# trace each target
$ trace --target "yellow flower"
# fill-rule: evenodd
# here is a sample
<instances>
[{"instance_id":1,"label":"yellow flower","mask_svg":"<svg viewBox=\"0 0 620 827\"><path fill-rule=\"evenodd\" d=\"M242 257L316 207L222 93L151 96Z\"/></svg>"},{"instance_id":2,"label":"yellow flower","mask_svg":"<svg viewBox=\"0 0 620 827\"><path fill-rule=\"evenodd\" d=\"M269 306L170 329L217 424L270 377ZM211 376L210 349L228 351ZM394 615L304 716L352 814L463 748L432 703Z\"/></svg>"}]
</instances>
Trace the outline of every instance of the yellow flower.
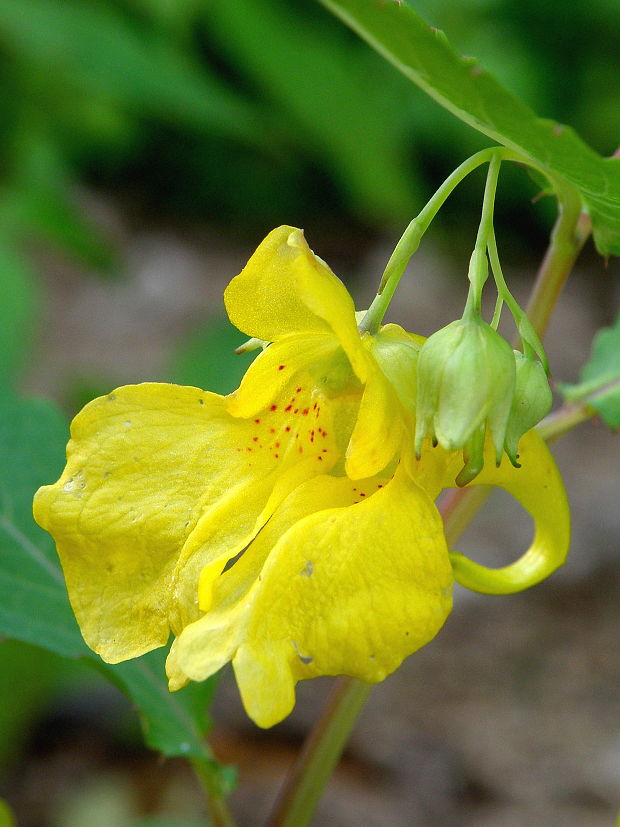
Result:
<instances>
[{"instance_id":1,"label":"yellow flower","mask_svg":"<svg viewBox=\"0 0 620 827\"><path fill-rule=\"evenodd\" d=\"M488 570L448 551L435 499L442 488L452 486L462 464L458 454L426 445L417 461L413 451L417 354L423 340L389 324L376 335L360 334L351 297L327 266L310 251L300 230L281 226L269 235L224 293L229 317L239 329L270 344L251 365L238 390L227 398L190 387L152 383L123 387L88 404L72 423L67 466L58 483L41 488L35 499L35 517L55 538L74 611L87 644L110 663L136 657L175 638L167 663L171 690L207 677L231 660L246 711L261 726L270 726L285 717L293 707L295 682L324 674L345 674L377 683L437 634L450 611L453 575L473 588L499 593L518 590L540 580L563 561L568 543L568 512L561 480L543 441L531 431L520 442L521 469L489 461L476 481L506 487L533 516L537 529L532 546L520 560L504 569Z\"/></svg>"}]
</instances>

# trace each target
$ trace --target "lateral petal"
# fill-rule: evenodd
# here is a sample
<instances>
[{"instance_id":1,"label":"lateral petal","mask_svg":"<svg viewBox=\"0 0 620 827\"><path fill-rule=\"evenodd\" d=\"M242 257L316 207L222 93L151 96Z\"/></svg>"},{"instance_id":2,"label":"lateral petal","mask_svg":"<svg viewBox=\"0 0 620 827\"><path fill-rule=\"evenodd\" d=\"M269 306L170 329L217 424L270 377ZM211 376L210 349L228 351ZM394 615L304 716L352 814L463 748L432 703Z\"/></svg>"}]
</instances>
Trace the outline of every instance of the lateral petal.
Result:
<instances>
[{"instance_id":1,"label":"lateral petal","mask_svg":"<svg viewBox=\"0 0 620 827\"><path fill-rule=\"evenodd\" d=\"M403 438L403 423L398 398L394 390L374 364L368 376L355 425L346 453L346 473L352 479L361 479L373 476L383 471L392 460L401 446Z\"/></svg>"}]
</instances>

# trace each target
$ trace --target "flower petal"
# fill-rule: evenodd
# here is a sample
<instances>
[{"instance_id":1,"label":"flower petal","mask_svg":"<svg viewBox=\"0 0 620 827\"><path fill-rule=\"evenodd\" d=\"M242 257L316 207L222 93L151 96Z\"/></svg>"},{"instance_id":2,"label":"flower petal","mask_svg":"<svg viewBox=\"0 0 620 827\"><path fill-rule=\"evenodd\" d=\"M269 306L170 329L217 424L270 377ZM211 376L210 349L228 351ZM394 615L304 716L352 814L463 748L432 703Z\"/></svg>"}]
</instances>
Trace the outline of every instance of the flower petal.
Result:
<instances>
[{"instance_id":1,"label":"flower petal","mask_svg":"<svg viewBox=\"0 0 620 827\"><path fill-rule=\"evenodd\" d=\"M394 390L377 367L373 366L368 376L355 425L346 453L346 473L350 478L355 480L374 476L383 470L391 462L402 443L403 435L403 425L398 398Z\"/></svg>"},{"instance_id":2,"label":"flower petal","mask_svg":"<svg viewBox=\"0 0 620 827\"><path fill-rule=\"evenodd\" d=\"M86 642L107 661L115 662L136 656L166 643L170 627L176 632L198 617L197 588L200 572L209 564L219 573L228 559L243 549L286 495L305 479L328 467L338 457L328 435L321 446L301 459L290 438L281 451L268 419L241 420L229 416L225 398L193 388L161 384L126 386L89 404L74 420L66 470L56 484L39 489L34 502L35 519L54 536L67 582L71 602ZM323 447L327 450L320 465L316 459Z\"/></svg>"},{"instance_id":3,"label":"flower petal","mask_svg":"<svg viewBox=\"0 0 620 827\"><path fill-rule=\"evenodd\" d=\"M282 338L268 347L252 362L242 380L240 387L228 397L227 409L234 417L252 417L257 412L285 400L284 409L304 408L307 403L313 406L312 394L331 397L343 392L361 392L361 386L353 372L350 364L335 336L324 334L296 334Z\"/></svg>"},{"instance_id":4,"label":"flower petal","mask_svg":"<svg viewBox=\"0 0 620 827\"><path fill-rule=\"evenodd\" d=\"M354 305L345 287L321 259L314 255L306 243L302 230L288 226L282 226L272 231L259 246L241 273L230 282L224 294L226 309L233 324L248 335L267 341L274 341L294 333L333 332L342 346L361 380L365 379L366 355L362 349L356 323Z\"/></svg>"},{"instance_id":5,"label":"flower petal","mask_svg":"<svg viewBox=\"0 0 620 827\"><path fill-rule=\"evenodd\" d=\"M486 447L484 469L471 484L488 484L502 487L515 497L532 517L535 524L535 537L529 549L515 562L502 568L493 569L482 566L457 553L450 554L456 581L474 591L492 594L506 594L521 591L543 580L564 563L568 551L570 535L570 518L568 502L562 480L554 460L545 443L536 431L531 430L522 437L519 446L521 468L514 468L505 456L499 468L494 465L494 451L488 439Z\"/></svg>"},{"instance_id":6,"label":"flower petal","mask_svg":"<svg viewBox=\"0 0 620 827\"><path fill-rule=\"evenodd\" d=\"M193 679L202 680L231 658L246 711L261 726L271 726L289 713L294 703L294 682L324 674L348 674L370 682L381 681L407 656L435 637L451 608L451 572L440 518L430 498L401 469L387 485L370 479L361 484L342 477L321 477L308 481L290 495L242 557L218 583L213 611L185 629L177 642L173 667Z\"/></svg>"}]
</instances>

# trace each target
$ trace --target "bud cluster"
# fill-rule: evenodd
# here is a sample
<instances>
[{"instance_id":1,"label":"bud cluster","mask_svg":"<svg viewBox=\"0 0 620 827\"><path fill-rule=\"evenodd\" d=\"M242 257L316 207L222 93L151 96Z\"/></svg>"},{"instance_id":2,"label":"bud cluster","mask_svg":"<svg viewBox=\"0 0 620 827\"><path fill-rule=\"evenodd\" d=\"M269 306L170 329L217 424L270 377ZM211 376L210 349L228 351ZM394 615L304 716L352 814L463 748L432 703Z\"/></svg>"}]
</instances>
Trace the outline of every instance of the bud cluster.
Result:
<instances>
[{"instance_id":1,"label":"bud cluster","mask_svg":"<svg viewBox=\"0 0 620 827\"><path fill-rule=\"evenodd\" d=\"M499 466L504 450L513 464L518 468L518 446L521 436L540 421L551 407L551 392L543 366L534 355L526 355L514 350L492 327L475 314L466 313L462 319L453 322L429 337L421 348L418 361L415 445L416 456L420 457L423 441L427 437L448 451L463 450L464 467L457 479L458 485L466 485L482 470L484 447L487 431L495 449L495 459Z\"/></svg>"}]
</instances>

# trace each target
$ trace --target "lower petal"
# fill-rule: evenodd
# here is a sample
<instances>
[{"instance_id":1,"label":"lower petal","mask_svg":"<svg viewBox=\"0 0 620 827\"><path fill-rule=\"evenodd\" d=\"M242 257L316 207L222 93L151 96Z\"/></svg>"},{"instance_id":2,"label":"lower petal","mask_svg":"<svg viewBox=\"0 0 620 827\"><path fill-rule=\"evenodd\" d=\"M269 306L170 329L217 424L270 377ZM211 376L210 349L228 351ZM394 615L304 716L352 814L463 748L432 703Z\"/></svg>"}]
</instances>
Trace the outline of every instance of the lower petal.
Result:
<instances>
[{"instance_id":1,"label":"lower petal","mask_svg":"<svg viewBox=\"0 0 620 827\"><path fill-rule=\"evenodd\" d=\"M175 655L181 670L193 679L203 679L215 665L211 655L227 619L230 632L218 662L231 658L247 713L261 726L271 726L288 714L294 702L295 681L324 674L347 674L369 682L381 681L407 656L434 638L450 612L452 576L441 521L431 500L401 469L387 485L374 479L359 483L346 478L324 477L307 481L283 503L282 510L273 515L274 527L265 526L266 538L262 533L216 587L214 610L182 632Z\"/></svg>"}]
</instances>

